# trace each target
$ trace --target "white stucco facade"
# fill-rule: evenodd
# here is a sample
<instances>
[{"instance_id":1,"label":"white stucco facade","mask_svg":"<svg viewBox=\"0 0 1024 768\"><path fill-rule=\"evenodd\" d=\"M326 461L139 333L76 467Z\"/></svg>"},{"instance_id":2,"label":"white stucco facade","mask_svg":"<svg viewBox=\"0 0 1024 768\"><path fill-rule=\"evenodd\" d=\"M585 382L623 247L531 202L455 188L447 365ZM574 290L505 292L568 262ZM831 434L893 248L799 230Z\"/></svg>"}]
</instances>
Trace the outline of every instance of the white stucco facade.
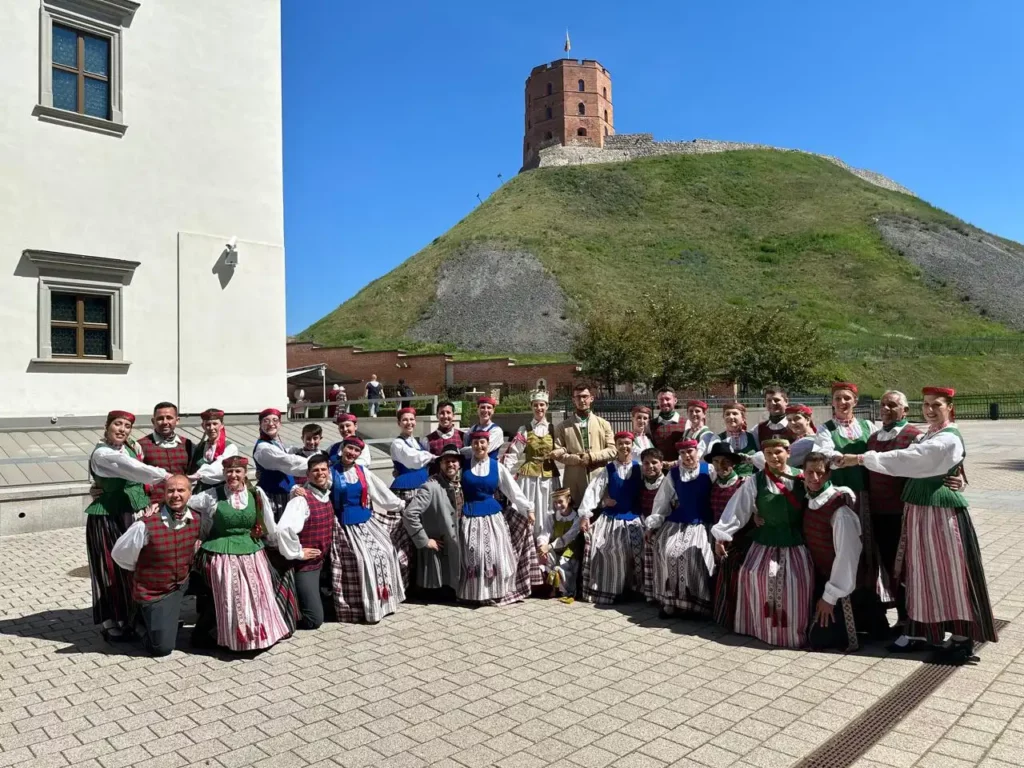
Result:
<instances>
[{"instance_id":1,"label":"white stucco facade","mask_svg":"<svg viewBox=\"0 0 1024 768\"><path fill-rule=\"evenodd\" d=\"M0 5L0 68L5 74L0 109L0 418L91 416L119 407L146 414L158 400L173 400L185 414L216 406L237 414L283 404L286 388L282 162L280 0L4 0ZM64 123L47 108L49 11L80 15L88 32L91 17L124 19L110 84L118 88L114 125ZM45 360L50 317L39 318L48 268L89 286L91 262L134 263L115 299L120 310L118 361ZM237 267L224 267L225 243L237 237Z\"/></svg>"}]
</instances>

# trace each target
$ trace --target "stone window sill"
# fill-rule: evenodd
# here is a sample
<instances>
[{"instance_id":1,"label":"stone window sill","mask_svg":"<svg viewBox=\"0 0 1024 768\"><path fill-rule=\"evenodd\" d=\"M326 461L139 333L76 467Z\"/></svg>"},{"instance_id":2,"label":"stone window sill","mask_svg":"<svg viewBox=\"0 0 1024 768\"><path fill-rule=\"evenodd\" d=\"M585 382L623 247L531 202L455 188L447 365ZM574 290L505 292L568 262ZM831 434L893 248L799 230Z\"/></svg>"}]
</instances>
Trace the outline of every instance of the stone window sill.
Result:
<instances>
[{"instance_id":1,"label":"stone window sill","mask_svg":"<svg viewBox=\"0 0 1024 768\"><path fill-rule=\"evenodd\" d=\"M39 104L33 110L33 115L42 121L56 124L73 126L101 134L118 137L123 136L127 129L127 125L112 121L78 113L46 106Z\"/></svg>"},{"instance_id":2,"label":"stone window sill","mask_svg":"<svg viewBox=\"0 0 1024 768\"><path fill-rule=\"evenodd\" d=\"M32 358L29 367L29 372L78 373L96 373L119 374L127 373L132 361L114 360L101 360L62 358Z\"/></svg>"}]
</instances>

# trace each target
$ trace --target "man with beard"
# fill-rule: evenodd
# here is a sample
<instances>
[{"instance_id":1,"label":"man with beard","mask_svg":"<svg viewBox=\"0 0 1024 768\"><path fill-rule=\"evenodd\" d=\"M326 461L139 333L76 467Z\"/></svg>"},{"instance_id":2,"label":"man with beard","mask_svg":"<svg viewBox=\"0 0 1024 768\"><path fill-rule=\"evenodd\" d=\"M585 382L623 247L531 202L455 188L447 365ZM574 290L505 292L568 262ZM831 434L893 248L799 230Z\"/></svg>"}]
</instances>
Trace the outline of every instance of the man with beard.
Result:
<instances>
[{"instance_id":1,"label":"man with beard","mask_svg":"<svg viewBox=\"0 0 1024 768\"><path fill-rule=\"evenodd\" d=\"M427 449L436 456L441 456L445 447L449 445L453 445L460 450L465 446L462 432L456 428L455 423L454 404L449 401L438 402L437 411L438 428L427 435Z\"/></svg>"},{"instance_id":2,"label":"man with beard","mask_svg":"<svg viewBox=\"0 0 1024 768\"><path fill-rule=\"evenodd\" d=\"M179 418L178 410L175 404L168 402L160 402L154 408L152 419L153 432L137 440L144 463L163 469L171 475L187 475L196 449L192 441L176 434ZM164 485L146 486L151 500L154 504L162 504L164 496Z\"/></svg>"},{"instance_id":3,"label":"man with beard","mask_svg":"<svg viewBox=\"0 0 1024 768\"><path fill-rule=\"evenodd\" d=\"M553 431L555 449L549 457L565 465L562 486L570 489L574 506L579 506L591 480L603 471L616 455L614 434L609 422L593 413L590 409L594 399L588 386L578 384L573 390L574 413L555 427Z\"/></svg>"},{"instance_id":4,"label":"man with beard","mask_svg":"<svg viewBox=\"0 0 1024 768\"><path fill-rule=\"evenodd\" d=\"M687 419L679 414L677 410L677 395L671 387L662 387L657 394L657 402L659 413L650 420L649 429L649 435L654 445L666 459L664 466L665 472L675 465L678 452L675 446L684 436L690 425Z\"/></svg>"},{"instance_id":5,"label":"man with beard","mask_svg":"<svg viewBox=\"0 0 1024 768\"><path fill-rule=\"evenodd\" d=\"M799 436L792 433L789 429L786 409L789 403L788 393L781 387L777 385L770 385L764 390L765 407L768 413L768 419L757 424L754 433L760 448L766 440L774 438L786 439L792 444Z\"/></svg>"},{"instance_id":6,"label":"man with beard","mask_svg":"<svg viewBox=\"0 0 1024 768\"><path fill-rule=\"evenodd\" d=\"M427 594L441 601L450 602L455 600L461 568L461 556L458 527L464 504L460 473L462 459L460 449L453 444L447 444L441 450L437 473L415 491L403 512L403 523L417 551L414 584Z\"/></svg>"}]
</instances>

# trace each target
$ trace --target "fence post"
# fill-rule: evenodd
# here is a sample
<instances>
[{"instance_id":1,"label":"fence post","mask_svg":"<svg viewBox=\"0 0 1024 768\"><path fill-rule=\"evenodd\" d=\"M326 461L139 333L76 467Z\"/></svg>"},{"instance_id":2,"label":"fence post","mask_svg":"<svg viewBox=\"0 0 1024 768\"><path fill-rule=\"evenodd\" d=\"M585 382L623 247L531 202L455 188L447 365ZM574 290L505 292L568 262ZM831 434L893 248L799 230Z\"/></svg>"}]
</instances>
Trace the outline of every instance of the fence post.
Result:
<instances>
[{"instance_id":1,"label":"fence post","mask_svg":"<svg viewBox=\"0 0 1024 768\"><path fill-rule=\"evenodd\" d=\"M989 404L989 415L990 419L995 421L999 419L999 411L1000 411L998 402L994 402Z\"/></svg>"}]
</instances>

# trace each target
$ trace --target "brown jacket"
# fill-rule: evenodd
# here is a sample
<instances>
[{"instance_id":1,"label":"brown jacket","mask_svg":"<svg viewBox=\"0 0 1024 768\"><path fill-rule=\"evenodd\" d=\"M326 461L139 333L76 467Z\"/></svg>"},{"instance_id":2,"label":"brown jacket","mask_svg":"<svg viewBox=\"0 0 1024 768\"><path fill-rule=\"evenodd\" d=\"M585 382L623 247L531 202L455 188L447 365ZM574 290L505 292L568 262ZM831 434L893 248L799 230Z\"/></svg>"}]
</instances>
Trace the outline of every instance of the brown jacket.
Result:
<instances>
[{"instance_id":1,"label":"brown jacket","mask_svg":"<svg viewBox=\"0 0 1024 768\"><path fill-rule=\"evenodd\" d=\"M594 473L604 468L616 455L613 430L608 422L590 412L587 421L589 444L589 463L587 467L566 465L562 479L562 487L570 489L573 506L578 506ZM578 454L587 453L583 446L581 430L579 426L581 419L575 413L554 427L553 437L556 450L563 447L568 454Z\"/></svg>"}]
</instances>

